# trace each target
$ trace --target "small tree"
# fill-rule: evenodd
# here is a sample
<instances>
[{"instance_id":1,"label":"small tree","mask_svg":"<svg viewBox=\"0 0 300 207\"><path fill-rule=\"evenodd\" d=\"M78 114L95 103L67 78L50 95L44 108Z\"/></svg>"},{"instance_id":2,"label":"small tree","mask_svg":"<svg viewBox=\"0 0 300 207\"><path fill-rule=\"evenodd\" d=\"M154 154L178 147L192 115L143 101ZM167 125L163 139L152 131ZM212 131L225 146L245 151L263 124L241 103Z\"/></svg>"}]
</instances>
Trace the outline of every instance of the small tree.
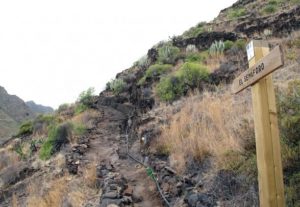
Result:
<instances>
[{"instance_id":1,"label":"small tree","mask_svg":"<svg viewBox=\"0 0 300 207\"><path fill-rule=\"evenodd\" d=\"M92 87L89 88L85 91L81 92L77 100L79 102L85 105L89 105L92 100L93 95L95 91L96 90Z\"/></svg>"},{"instance_id":2,"label":"small tree","mask_svg":"<svg viewBox=\"0 0 300 207\"><path fill-rule=\"evenodd\" d=\"M77 100L77 103L75 109L75 114L77 114L81 113L87 109L91 107L92 104L94 91L95 91L93 87L91 87L86 90L86 91L81 92Z\"/></svg>"}]
</instances>

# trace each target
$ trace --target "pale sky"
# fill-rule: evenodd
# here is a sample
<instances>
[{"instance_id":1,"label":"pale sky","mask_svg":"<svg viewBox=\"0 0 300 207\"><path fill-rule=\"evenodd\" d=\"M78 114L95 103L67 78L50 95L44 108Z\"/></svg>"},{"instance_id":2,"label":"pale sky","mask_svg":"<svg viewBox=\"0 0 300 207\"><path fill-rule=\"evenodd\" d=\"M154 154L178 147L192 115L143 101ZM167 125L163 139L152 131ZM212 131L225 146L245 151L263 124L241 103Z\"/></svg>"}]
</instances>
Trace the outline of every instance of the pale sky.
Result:
<instances>
[{"instance_id":1,"label":"pale sky","mask_svg":"<svg viewBox=\"0 0 300 207\"><path fill-rule=\"evenodd\" d=\"M85 90L89 87L95 87L97 94L104 89L106 82L115 77L117 73L128 68L154 45L162 40L167 40L170 36L182 34L184 31L202 21L209 21L218 15L220 10L232 5L237 0L210 0L206 1L196 0L111 0L107 1L95 0L80 1L76 0L0 0L0 83L10 94L14 94L26 101L33 100L37 103L57 108L60 104L74 102L81 91Z\"/></svg>"}]
</instances>

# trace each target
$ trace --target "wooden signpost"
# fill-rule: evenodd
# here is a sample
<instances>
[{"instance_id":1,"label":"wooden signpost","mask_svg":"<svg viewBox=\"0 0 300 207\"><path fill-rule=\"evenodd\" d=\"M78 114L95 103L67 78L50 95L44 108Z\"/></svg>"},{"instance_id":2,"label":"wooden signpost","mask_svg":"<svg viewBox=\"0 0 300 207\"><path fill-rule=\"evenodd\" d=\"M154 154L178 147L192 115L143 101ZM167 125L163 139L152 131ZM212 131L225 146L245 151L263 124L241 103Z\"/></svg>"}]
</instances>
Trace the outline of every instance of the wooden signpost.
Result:
<instances>
[{"instance_id":1,"label":"wooden signpost","mask_svg":"<svg viewBox=\"0 0 300 207\"><path fill-rule=\"evenodd\" d=\"M283 59L279 45L270 52L267 42L261 41L255 41L250 42L247 47L247 52L249 64L249 69L244 72L234 80L232 87L232 92L237 93L251 85L255 129L258 175L259 186L260 204L261 207L285 207L284 190L283 177L281 157L280 142L276 107L275 94L272 79L272 72L284 65Z\"/></svg>"}]
</instances>

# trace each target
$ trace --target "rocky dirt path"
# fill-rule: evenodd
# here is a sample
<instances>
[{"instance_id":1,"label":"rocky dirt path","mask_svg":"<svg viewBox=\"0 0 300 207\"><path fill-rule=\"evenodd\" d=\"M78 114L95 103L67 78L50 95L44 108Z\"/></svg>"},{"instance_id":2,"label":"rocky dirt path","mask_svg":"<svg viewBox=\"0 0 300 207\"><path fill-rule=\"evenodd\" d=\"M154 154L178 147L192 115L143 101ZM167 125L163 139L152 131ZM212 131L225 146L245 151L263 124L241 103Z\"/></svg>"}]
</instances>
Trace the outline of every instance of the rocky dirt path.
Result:
<instances>
[{"instance_id":1,"label":"rocky dirt path","mask_svg":"<svg viewBox=\"0 0 300 207\"><path fill-rule=\"evenodd\" d=\"M95 163L97 166L97 177L102 178L100 184L102 188L101 202L100 206L105 207L114 204L118 206L155 207L163 206L155 185L147 175L144 168L128 158L126 155L126 140L125 135L121 133L120 127L126 122L126 117L120 112L109 107L100 106L100 117L97 124L97 127L89 133L89 150L84 155L83 159L90 163Z\"/></svg>"}]
</instances>

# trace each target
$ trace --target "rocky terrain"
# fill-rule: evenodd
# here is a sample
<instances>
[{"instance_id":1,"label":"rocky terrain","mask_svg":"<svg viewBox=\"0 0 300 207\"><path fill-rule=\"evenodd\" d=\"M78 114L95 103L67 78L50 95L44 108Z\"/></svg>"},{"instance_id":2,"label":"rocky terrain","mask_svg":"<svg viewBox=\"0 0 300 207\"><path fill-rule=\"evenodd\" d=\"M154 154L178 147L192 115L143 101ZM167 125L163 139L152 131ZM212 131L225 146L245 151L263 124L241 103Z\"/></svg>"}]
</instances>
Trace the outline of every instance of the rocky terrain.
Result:
<instances>
[{"instance_id":1,"label":"rocky terrain","mask_svg":"<svg viewBox=\"0 0 300 207\"><path fill-rule=\"evenodd\" d=\"M269 1L239 0L233 6L222 11L216 19L208 23L200 23L183 34L153 46L144 58L138 61L130 68L116 75L116 79L107 84L107 88L97 96L93 96L87 91L80 96L79 101L71 105L63 105L52 115L40 116L20 128L20 136L7 142L0 150L0 206L69 206L102 207L129 206L154 207L167 206L181 207L250 206L259 206L254 134L251 106L250 91L246 90L238 96L230 95L230 87L233 79L242 71L248 68L245 44L251 37L267 40L271 48L279 44L282 48L285 60L284 68L274 73L274 80L278 97L279 120L282 134L282 146L287 206L300 206L299 190L300 186L299 131L300 110L299 106L300 76L299 57L300 45L300 1ZM191 76L185 75L184 71L197 66L206 68ZM213 53L211 46L217 42L225 43L222 51ZM168 48L166 58L162 48Z\"/></svg>"}]
</instances>

